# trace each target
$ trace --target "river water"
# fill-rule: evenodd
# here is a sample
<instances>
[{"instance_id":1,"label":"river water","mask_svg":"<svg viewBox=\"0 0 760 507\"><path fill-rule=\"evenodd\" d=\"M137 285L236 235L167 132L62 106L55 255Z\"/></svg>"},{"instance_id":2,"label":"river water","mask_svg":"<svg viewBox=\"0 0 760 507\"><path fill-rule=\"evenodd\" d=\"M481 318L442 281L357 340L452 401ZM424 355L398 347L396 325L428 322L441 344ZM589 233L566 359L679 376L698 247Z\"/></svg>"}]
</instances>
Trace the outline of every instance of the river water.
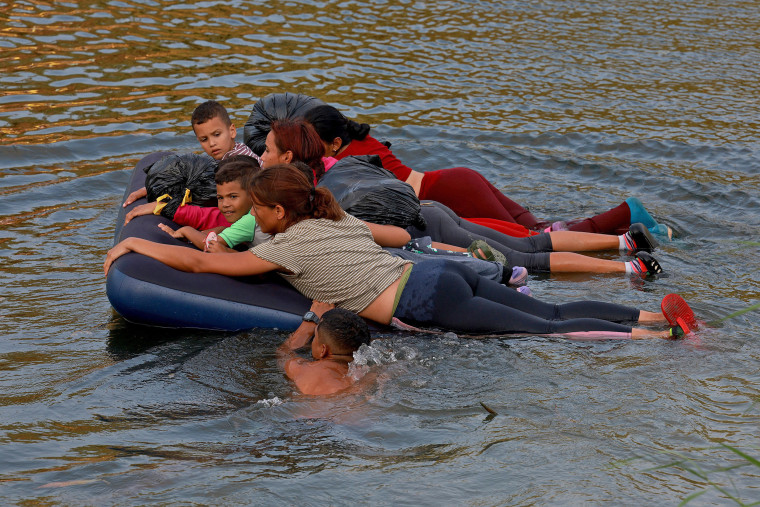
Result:
<instances>
[{"instance_id":1,"label":"river water","mask_svg":"<svg viewBox=\"0 0 760 507\"><path fill-rule=\"evenodd\" d=\"M693 503L704 505L760 500L760 471L725 445L760 459L759 311L751 312L705 327L687 342L579 342L540 338L466 340L450 335L385 335L362 358L370 372L354 391L323 399L299 396L277 368L273 351L286 334L266 329L231 334L145 328L129 324L113 312L106 297L102 266L130 170L142 156L158 150L197 151L188 118L197 103L212 98L224 102L241 128L255 100L269 93L288 91L317 96L373 127L403 161L421 171L462 165L475 168L540 217L554 219L591 215L634 195L676 233L656 254L670 276L647 282L616 276L533 276L529 282L536 298L560 302L592 297L655 310L665 293L680 292L704 320L718 320L760 301L760 178L758 38L760 15L756 2L611 0L520 2L307 1L259 2L110 0L91 2L0 2L0 501L5 504L348 504L352 503L484 505L609 503L672 505L702 491Z\"/></svg>"}]
</instances>

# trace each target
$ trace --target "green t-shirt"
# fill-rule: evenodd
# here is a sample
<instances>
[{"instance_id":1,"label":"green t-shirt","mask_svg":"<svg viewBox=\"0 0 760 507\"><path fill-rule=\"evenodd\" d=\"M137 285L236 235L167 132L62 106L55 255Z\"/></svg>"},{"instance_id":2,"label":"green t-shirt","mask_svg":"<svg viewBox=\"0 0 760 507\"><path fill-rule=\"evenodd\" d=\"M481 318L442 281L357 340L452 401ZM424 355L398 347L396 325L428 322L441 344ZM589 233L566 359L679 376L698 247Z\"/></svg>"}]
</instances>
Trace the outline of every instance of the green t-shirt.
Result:
<instances>
[{"instance_id":1,"label":"green t-shirt","mask_svg":"<svg viewBox=\"0 0 760 507\"><path fill-rule=\"evenodd\" d=\"M226 242L228 247L233 248L237 245L244 242L252 242L255 234L256 220L252 214L248 213L224 230L219 235Z\"/></svg>"}]
</instances>

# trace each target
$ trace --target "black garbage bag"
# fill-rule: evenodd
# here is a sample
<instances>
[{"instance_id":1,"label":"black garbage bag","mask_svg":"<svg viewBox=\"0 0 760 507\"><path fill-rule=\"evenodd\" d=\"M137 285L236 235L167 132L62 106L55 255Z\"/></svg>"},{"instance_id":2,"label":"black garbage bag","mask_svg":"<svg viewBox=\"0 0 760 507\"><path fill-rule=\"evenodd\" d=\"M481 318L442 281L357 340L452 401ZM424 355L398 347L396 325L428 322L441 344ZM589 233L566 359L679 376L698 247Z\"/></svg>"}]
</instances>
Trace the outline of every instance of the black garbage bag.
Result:
<instances>
[{"instance_id":1,"label":"black garbage bag","mask_svg":"<svg viewBox=\"0 0 760 507\"><path fill-rule=\"evenodd\" d=\"M168 194L170 198L161 202L168 202L161 212L163 216L173 219L175 213L182 201L188 189L192 203L201 206L213 206L217 204L214 176L217 164L214 159L206 155L190 154L171 154L154 163L148 170L145 183L148 201L153 202L163 195Z\"/></svg>"},{"instance_id":2,"label":"black garbage bag","mask_svg":"<svg viewBox=\"0 0 760 507\"><path fill-rule=\"evenodd\" d=\"M397 179L391 172L384 169L379 156L375 155L348 156L340 160L327 171L317 185L329 189L344 210L357 218L371 223L393 225L404 228L413 225L424 230L426 225L421 213L420 201L410 185Z\"/></svg>"},{"instance_id":3,"label":"black garbage bag","mask_svg":"<svg viewBox=\"0 0 760 507\"><path fill-rule=\"evenodd\" d=\"M264 152L266 137L270 130L270 126L273 120L302 118L309 109L325 103L319 99L307 95L290 93L286 92L270 94L258 100L254 105L250 115L244 126L244 143L255 153L260 155Z\"/></svg>"}]
</instances>

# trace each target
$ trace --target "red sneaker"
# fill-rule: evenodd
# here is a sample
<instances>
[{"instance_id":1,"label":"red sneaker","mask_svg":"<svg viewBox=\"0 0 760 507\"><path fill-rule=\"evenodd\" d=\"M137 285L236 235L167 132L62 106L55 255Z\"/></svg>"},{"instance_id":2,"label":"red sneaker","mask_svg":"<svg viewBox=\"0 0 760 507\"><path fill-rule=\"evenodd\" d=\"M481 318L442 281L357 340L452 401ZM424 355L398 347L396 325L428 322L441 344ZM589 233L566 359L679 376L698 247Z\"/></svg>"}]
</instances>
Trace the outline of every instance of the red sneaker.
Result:
<instances>
[{"instance_id":1,"label":"red sneaker","mask_svg":"<svg viewBox=\"0 0 760 507\"><path fill-rule=\"evenodd\" d=\"M662 299L661 308L663 313L671 327L681 327L685 334L689 334L691 331L695 330L698 326L696 319L692 310L683 298L676 294L668 294Z\"/></svg>"}]
</instances>

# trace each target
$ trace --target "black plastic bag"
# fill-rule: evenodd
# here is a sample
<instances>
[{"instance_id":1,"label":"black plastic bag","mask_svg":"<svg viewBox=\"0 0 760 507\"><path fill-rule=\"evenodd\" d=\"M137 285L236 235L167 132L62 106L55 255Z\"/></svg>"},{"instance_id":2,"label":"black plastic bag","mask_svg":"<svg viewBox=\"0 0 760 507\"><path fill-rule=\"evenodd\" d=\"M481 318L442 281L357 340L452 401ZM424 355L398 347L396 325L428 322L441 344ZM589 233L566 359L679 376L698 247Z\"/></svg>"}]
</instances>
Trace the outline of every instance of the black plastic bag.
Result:
<instances>
[{"instance_id":1,"label":"black plastic bag","mask_svg":"<svg viewBox=\"0 0 760 507\"><path fill-rule=\"evenodd\" d=\"M290 93L270 94L258 100L254 105L250 115L244 126L244 143L255 153L260 155L264 152L266 137L269 133L271 124L274 120L302 118L309 109L324 104L321 100L307 95Z\"/></svg>"},{"instance_id":2,"label":"black plastic bag","mask_svg":"<svg viewBox=\"0 0 760 507\"><path fill-rule=\"evenodd\" d=\"M214 159L206 155L188 154L173 154L169 155L156 162L148 169L145 182L148 201L152 202L167 193L172 198L164 201L168 204L160 211L163 216L172 219L183 199L187 189L189 189L192 203L201 206L213 206L217 204L214 176L217 164Z\"/></svg>"},{"instance_id":3,"label":"black plastic bag","mask_svg":"<svg viewBox=\"0 0 760 507\"><path fill-rule=\"evenodd\" d=\"M426 226L425 221L421 214L420 202L411 186L395 177L391 172L384 169L379 156L374 155L344 157L328 170L320 180L318 186L328 188L344 210L358 219L377 224L387 224L405 228L411 225L424 230Z\"/></svg>"}]
</instances>

